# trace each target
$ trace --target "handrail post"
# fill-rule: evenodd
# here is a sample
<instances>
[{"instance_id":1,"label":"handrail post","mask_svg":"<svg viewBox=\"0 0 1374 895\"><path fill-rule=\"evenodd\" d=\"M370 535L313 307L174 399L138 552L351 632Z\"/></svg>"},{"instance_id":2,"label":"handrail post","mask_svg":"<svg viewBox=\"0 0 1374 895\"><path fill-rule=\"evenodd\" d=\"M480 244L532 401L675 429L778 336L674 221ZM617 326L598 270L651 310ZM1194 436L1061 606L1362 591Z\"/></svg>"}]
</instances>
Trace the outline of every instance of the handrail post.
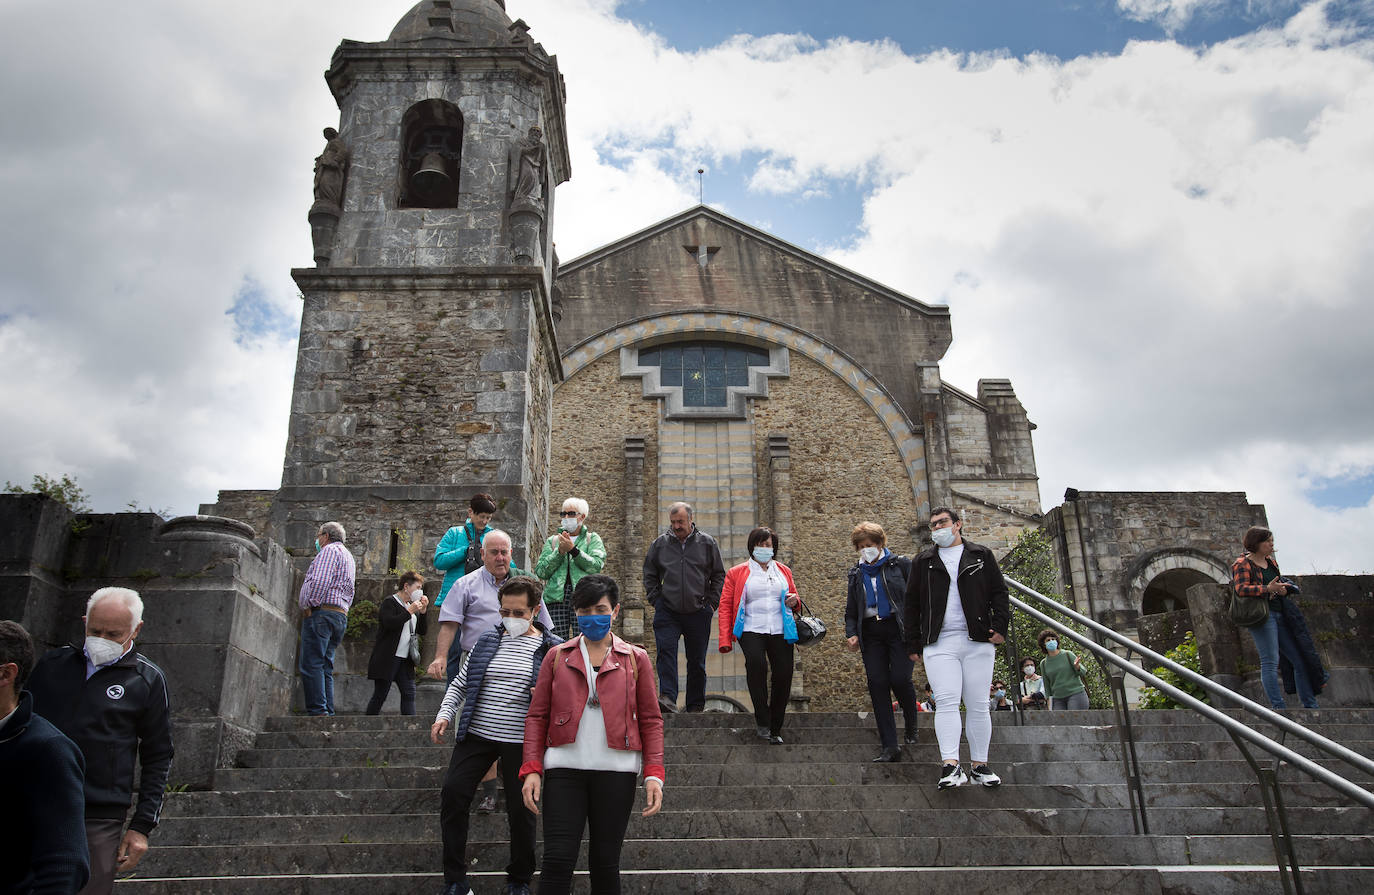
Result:
<instances>
[{"instance_id":1,"label":"handrail post","mask_svg":"<svg viewBox=\"0 0 1374 895\"><path fill-rule=\"evenodd\" d=\"M1275 768L1264 768L1256 761L1248 747L1239 737L1231 732L1231 737L1247 763L1256 775L1262 798L1275 859L1285 895L1304 895L1298 863L1277 780L1277 761Z\"/></svg>"},{"instance_id":2,"label":"handrail post","mask_svg":"<svg viewBox=\"0 0 1374 895\"><path fill-rule=\"evenodd\" d=\"M1147 807L1143 790L1142 779L1129 712L1125 690L1123 673L1116 671L1109 674L1117 727L1121 741L1123 762L1129 799L1136 833L1142 835L1149 835Z\"/></svg>"}]
</instances>

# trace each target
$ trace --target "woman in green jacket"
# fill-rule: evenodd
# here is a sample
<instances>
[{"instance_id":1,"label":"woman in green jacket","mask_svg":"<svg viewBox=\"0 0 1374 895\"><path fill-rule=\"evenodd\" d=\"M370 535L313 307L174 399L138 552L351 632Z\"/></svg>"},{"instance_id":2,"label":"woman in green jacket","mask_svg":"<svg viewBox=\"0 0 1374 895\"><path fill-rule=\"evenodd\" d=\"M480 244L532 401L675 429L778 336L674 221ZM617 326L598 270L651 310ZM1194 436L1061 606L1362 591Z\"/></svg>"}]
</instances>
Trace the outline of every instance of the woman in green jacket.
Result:
<instances>
[{"instance_id":1,"label":"woman in green jacket","mask_svg":"<svg viewBox=\"0 0 1374 895\"><path fill-rule=\"evenodd\" d=\"M546 540L534 569L535 575L545 582L544 601L553 622L553 633L567 638L575 621L571 606L571 594L577 583L586 575L602 572L607 552L601 537L585 525L590 510L587 501L572 496L563 502L560 514L560 531Z\"/></svg>"},{"instance_id":2,"label":"woman in green jacket","mask_svg":"<svg viewBox=\"0 0 1374 895\"><path fill-rule=\"evenodd\" d=\"M1049 698L1051 710L1074 710L1087 709L1091 706L1084 684L1080 658L1071 652L1059 649L1058 635L1050 629L1044 629L1038 636L1038 642L1047 655L1040 665L1040 672L1045 684L1044 691Z\"/></svg>"}]
</instances>

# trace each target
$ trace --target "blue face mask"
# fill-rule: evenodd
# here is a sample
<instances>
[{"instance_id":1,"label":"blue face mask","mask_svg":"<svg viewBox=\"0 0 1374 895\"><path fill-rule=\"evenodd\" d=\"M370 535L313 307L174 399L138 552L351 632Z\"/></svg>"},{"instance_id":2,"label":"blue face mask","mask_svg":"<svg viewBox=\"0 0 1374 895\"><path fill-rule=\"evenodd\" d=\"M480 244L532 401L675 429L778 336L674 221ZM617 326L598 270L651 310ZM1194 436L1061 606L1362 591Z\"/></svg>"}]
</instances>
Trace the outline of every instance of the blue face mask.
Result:
<instances>
[{"instance_id":1,"label":"blue face mask","mask_svg":"<svg viewBox=\"0 0 1374 895\"><path fill-rule=\"evenodd\" d=\"M314 542L314 546L317 553L319 552L321 548L318 538Z\"/></svg>"},{"instance_id":2,"label":"blue face mask","mask_svg":"<svg viewBox=\"0 0 1374 895\"><path fill-rule=\"evenodd\" d=\"M756 547L752 552L752 556L756 562L764 566L773 559L774 551L772 548L764 547Z\"/></svg>"},{"instance_id":3,"label":"blue face mask","mask_svg":"<svg viewBox=\"0 0 1374 895\"><path fill-rule=\"evenodd\" d=\"M999 700L1003 699L1006 695L1006 691L1004 689L1000 689L994 692L994 697Z\"/></svg>"},{"instance_id":4,"label":"blue face mask","mask_svg":"<svg viewBox=\"0 0 1374 895\"><path fill-rule=\"evenodd\" d=\"M1058 649L1058 644L1057 640L1051 639L1047 639L1044 645L1047 652L1052 652Z\"/></svg>"},{"instance_id":5,"label":"blue face mask","mask_svg":"<svg viewBox=\"0 0 1374 895\"><path fill-rule=\"evenodd\" d=\"M612 616L608 615L577 615L577 621L580 632L589 641L598 642L605 639L610 632L611 628Z\"/></svg>"}]
</instances>

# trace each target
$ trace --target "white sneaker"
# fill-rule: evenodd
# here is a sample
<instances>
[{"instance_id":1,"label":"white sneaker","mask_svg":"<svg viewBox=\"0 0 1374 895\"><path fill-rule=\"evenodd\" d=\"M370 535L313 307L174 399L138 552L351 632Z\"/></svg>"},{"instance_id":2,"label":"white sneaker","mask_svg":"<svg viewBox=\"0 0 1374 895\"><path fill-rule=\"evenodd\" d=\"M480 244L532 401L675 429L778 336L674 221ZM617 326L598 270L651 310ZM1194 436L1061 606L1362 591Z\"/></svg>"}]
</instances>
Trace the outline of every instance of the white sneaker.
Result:
<instances>
[{"instance_id":1,"label":"white sneaker","mask_svg":"<svg viewBox=\"0 0 1374 895\"><path fill-rule=\"evenodd\" d=\"M969 768L969 778L973 783L987 787L995 787L1000 785L1001 781L1000 777L990 770L986 763Z\"/></svg>"},{"instance_id":2,"label":"white sneaker","mask_svg":"<svg viewBox=\"0 0 1374 895\"><path fill-rule=\"evenodd\" d=\"M937 789L945 789L958 787L969 781L969 777L960 764L949 765L949 763L942 766L941 776L937 784Z\"/></svg>"}]
</instances>

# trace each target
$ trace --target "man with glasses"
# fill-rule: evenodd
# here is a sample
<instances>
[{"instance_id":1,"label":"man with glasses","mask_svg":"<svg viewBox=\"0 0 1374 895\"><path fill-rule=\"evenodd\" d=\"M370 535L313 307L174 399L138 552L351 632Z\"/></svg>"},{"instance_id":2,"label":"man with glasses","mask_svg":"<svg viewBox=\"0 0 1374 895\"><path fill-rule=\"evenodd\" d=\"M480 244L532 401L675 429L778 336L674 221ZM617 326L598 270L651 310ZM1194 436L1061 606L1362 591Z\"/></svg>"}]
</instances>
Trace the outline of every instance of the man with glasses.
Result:
<instances>
[{"instance_id":1,"label":"man with glasses","mask_svg":"<svg viewBox=\"0 0 1374 895\"><path fill-rule=\"evenodd\" d=\"M457 741L441 792L441 825L445 887L442 895L463 895L470 892L466 880L466 848L469 824L469 809L480 780L494 761L498 761L507 796L511 859L506 869L508 895L527 895L535 867L536 820L519 796L525 718L545 653L563 640L532 622L541 603L542 583L525 575L507 579L499 589L499 624L488 628L467 652L447 691L431 730L432 742L441 743L449 726L454 726ZM493 532L484 543L492 544Z\"/></svg>"}]
</instances>

